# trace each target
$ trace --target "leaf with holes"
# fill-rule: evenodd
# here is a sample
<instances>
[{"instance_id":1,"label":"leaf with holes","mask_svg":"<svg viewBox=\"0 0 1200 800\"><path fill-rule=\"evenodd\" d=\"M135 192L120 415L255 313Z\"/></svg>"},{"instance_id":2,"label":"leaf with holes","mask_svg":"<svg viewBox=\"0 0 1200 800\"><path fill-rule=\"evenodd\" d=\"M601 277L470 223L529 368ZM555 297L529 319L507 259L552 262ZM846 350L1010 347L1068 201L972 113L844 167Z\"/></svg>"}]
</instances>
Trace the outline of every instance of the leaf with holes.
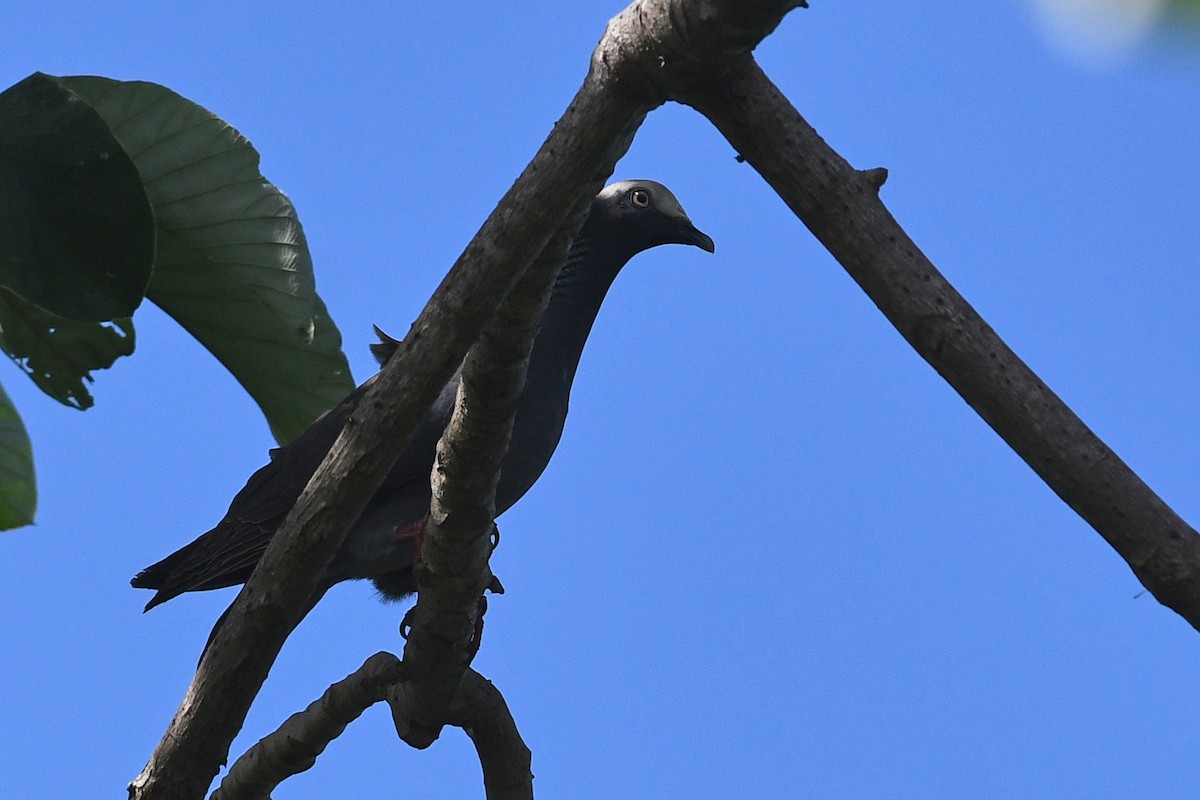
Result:
<instances>
[{"instance_id":1,"label":"leaf with holes","mask_svg":"<svg viewBox=\"0 0 1200 800\"><path fill-rule=\"evenodd\" d=\"M106 323L82 322L57 316L0 287L0 348L15 361L44 392L64 404L82 410L89 408L94 403L85 383L92 380L90 372L110 367L117 358L131 354L134 350L135 340L132 320L120 319Z\"/></svg>"}]
</instances>

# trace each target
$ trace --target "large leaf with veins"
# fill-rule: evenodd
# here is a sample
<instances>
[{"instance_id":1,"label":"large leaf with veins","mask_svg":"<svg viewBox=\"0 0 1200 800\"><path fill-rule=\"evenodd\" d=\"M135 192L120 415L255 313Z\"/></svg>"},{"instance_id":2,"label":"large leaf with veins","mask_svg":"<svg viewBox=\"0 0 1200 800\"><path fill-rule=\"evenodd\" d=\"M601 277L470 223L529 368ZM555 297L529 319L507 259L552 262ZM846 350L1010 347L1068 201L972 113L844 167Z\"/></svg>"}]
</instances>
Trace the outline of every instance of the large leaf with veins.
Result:
<instances>
[{"instance_id":1,"label":"large leaf with veins","mask_svg":"<svg viewBox=\"0 0 1200 800\"><path fill-rule=\"evenodd\" d=\"M288 442L354 387L339 334L316 293L311 259L300 222L289 199L259 173L259 154L237 130L200 106L157 84L92 77L65 77L58 80L98 110L136 166L154 211L158 231L156 261L147 296L184 326L228 368L260 405L278 441Z\"/></svg>"}]
</instances>

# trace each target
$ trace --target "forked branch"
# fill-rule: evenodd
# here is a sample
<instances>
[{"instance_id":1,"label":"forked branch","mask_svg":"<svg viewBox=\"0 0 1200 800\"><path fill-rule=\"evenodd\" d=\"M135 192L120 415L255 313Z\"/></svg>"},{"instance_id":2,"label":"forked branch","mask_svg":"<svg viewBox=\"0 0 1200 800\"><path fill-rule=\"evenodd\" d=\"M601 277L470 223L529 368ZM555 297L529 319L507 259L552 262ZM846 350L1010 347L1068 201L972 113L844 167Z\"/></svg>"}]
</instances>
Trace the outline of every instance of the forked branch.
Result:
<instances>
[{"instance_id":1,"label":"forked branch","mask_svg":"<svg viewBox=\"0 0 1200 800\"><path fill-rule=\"evenodd\" d=\"M877 194L887 173L855 170L825 144L755 64L750 52L799 1L789 0L638 0L613 19L595 52L587 79L548 139L452 268L363 404L364 415L351 420L280 530L202 662L175 718L130 792L136 798L199 798L219 768L254 696L319 577L431 401L555 231L574 230L570 221L622 156L646 113L669 98L688 104L706 115L863 288L907 340L1050 486L1118 551L1154 596L1200 629L1200 537L1169 508L1040 381L938 272L886 210ZM467 521L463 536L431 533L429 585L455 587L456 600L444 607L421 591L421 633L404 655L422 677L395 697L414 744L428 743L475 681L462 659L473 629L471 605L488 573L479 548L491 520L487 479L463 490L477 494L449 513L435 509L434 522ZM494 330L495 338L473 357L456 418L482 408L488 447L507 436L504 416L513 383L483 379L497 353L505 354L504 375L523 369L521 347L550 276L538 275L523 285L532 302L511 301L519 325ZM447 441L472 452L471 431L455 422ZM450 477L438 497L461 496Z\"/></svg>"}]
</instances>

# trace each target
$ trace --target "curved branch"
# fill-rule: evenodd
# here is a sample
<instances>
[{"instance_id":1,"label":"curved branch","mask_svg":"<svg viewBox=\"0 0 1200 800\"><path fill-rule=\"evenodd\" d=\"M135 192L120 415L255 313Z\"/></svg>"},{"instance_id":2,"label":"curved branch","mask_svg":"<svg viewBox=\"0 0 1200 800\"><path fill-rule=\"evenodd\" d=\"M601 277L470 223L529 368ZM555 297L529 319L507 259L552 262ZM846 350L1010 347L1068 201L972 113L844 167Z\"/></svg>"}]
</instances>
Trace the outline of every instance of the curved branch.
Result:
<instances>
[{"instance_id":1,"label":"curved branch","mask_svg":"<svg viewBox=\"0 0 1200 800\"><path fill-rule=\"evenodd\" d=\"M532 786L531 753L523 741L501 693L488 681L468 667L463 672L453 695L442 709L443 723L463 728L474 744L482 767L487 800L530 800L533 796ZM387 698L398 733L402 735L410 726L411 696L403 691L404 683L394 685Z\"/></svg>"},{"instance_id":2,"label":"curved branch","mask_svg":"<svg viewBox=\"0 0 1200 800\"><path fill-rule=\"evenodd\" d=\"M676 96L708 117L842 265L906 339L1069 506L1082 516L1128 563L1139 580L1159 600L1200 630L1200 536L1180 518L1032 372L938 271L902 229L876 195L885 173L874 170L857 172L819 137L748 55L731 60L721 72L687 76Z\"/></svg>"},{"instance_id":3,"label":"curved branch","mask_svg":"<svg viewBox=\"0 0 1200 800\"><path fill-rule=\"evenodd\" d=\"M521 737L502 694L493 684L469 668L463 675L458 695L447 707L447 723L463 728L474 744L482 766L487 800L531 800L533 796L532 785L531 754Z\"/></svg>"},{"instance_id":4,"label":"curved branch","mask_svg":"<svg viewBox=\"0 0 1200 800\"><path fill-rule=\"evenodd\" d=\"M311 768L324 749L370 706L387 698L397 714L394 689L407 679L405 666L393 655L382 651L370 657L358 670L329 688L322 697L288 719L236 761L209 800L257 800L268 797L283 780ZM474 671L466 668L455 694L442 710L446 723L463 728L475 745L483 770L486 795L489 800L524 800L532 797L531 755L498 688Z\"/></svg>"},{"instance_id":5,"label":"curved branch","mask_svg":"<svg viewBox=\"0 0 1200 800\"><path fill-rule=\"evenodd\" d=\"M254 745L233 764L210 800L257 800L268 797L283 780L311 768L324 749L370 706L386 698L388 687L401 679L404 673L403 665L393 654L381 652L369 657L358 670L335 684L303 711L292 715L277 729Z\"/></svg>"}]
</instances>

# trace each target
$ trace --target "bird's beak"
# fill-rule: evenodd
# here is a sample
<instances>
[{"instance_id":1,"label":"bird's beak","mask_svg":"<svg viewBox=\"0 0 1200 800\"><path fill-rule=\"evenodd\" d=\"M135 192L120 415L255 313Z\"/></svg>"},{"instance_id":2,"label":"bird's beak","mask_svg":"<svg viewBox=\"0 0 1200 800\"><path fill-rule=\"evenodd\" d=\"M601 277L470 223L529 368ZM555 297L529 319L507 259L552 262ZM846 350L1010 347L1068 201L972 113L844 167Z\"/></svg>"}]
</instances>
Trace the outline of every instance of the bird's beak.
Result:
<instances>
[{"instance_id":1,"label":"bird's beak","mask_svg":"<svg viewBox=\"0 0 1200 800\"><path fill-rule=\"evenodd\" d=\"M715 244L711 237L700 231L688 218L684 217L679 220L678 237L675 242L683 244L696 246L710 253L715 253Z\"/></svg>"}]
</instances>

